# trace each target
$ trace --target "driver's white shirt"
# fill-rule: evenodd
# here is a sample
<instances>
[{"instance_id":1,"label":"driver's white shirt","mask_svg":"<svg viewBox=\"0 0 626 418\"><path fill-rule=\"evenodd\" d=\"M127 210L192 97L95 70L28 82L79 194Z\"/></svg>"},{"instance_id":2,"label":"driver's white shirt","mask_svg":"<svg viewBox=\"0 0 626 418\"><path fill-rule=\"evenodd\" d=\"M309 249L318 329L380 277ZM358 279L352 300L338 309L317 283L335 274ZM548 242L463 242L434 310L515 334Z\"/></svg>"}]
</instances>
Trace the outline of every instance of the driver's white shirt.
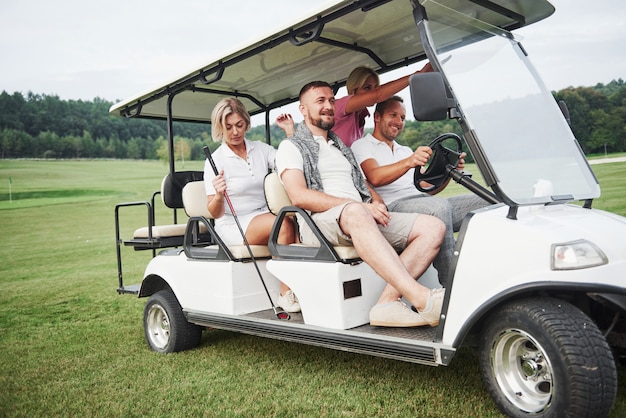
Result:
<instances>
[{"instance_id":1,"label":"driver's white shirt","mask_svg":"<svg viewBox=\"0 0 626 418\"><path fill-rule=\"evenodd\" d=\"M353 143L351 148L359 165L364 161L369 159L373 159L381 166L389 165L411 156L413 152L409 147L393 142L393 150L384 142L377 139L370 134L367 135ZM394 201L404 198L417 196L423 194L416 189L413 181L415 168L412 168L395 181L383 186L373 187L382 198L384 202L388 204Z\"/></svg>"}]
</instances>

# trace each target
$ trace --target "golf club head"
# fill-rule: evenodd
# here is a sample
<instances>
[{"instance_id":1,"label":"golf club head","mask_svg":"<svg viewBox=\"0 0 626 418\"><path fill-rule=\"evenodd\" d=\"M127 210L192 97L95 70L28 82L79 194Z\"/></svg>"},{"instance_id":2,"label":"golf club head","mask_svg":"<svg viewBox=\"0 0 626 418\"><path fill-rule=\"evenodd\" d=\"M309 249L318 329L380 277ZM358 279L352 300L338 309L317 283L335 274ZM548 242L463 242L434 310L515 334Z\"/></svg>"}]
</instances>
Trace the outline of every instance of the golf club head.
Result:
<instances>
[{"instance_id":1,"label":"golf club head","mask_svg":"<svg viewBox=\"0 0 626 418\"><path fill-rule=\"evenodd\" d=\"M274 307L273 306L274 312L275 314L278 319L285 320L290 320L290 314L280 308Z\"/></svg>"}]
</instances>

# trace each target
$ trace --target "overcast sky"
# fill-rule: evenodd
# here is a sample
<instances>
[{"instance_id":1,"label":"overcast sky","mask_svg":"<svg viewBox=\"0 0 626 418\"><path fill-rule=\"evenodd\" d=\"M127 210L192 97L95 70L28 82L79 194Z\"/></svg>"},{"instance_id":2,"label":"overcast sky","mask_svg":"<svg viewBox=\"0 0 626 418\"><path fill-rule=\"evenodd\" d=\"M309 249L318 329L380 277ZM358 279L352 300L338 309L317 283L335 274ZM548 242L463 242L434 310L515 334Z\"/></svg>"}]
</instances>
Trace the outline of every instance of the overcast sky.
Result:
<instances>
[{"instance_id":1,"label":"overcast sky","mask_svg":"<svg viewBox=\"0 0 626 418\"><path fill-rule=\"evenodd\" d=\"M124 0L0 0L0 91L57 95L62 99L92 100L97 97L110 101L122 100L158 86L207 63L222 51L227 51L272 32L273 28L286 26L304 13L325 4L327 0ZM592 86L599 82L606 83L619 78L626 79L626 0L553 0L556 10L554 15L543 21L517 32L523 36L523 43L550 90L558 90L570 86Z\"/></svg>"}]
</instances>

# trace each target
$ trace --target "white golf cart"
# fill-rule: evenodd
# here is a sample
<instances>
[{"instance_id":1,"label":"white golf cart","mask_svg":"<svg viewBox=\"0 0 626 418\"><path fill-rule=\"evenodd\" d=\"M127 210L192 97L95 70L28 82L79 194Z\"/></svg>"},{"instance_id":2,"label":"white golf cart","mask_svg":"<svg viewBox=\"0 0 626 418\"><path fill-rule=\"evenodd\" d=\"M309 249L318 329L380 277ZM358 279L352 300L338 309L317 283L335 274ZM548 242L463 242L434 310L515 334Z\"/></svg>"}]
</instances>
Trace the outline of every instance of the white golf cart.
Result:
<instances>
[{"instance_id":1,"label":"white golf cart","mask_svg":"<svg viewBox=\"0 0 626 418\"><path fill-rule=\"evenodd\" d=\"M483 380L499 408L509 416L607 416L617 393L616 357L625 346L626 289L623 272L626 268L626 218L591 208L593 199L600 195L600 188L561 110L538 76L521 44L511 31L550 16L555 9L545 0L345 0L332 2L323 9L240 50L217 57L207 65L158 88L113 106L110 112L127 117L166 119L172 156L174 121L208 122L212 107L223 97L237 96L252 114L264 113L269 138L270 111L296 101L300 87L311 80L323 79L339 89L354 66L367 65L381 73L428 59L436 71L411 77L412 109L417 120L455 119L461 126L466 146L474 158L487 188L454 169L461 140L449 134L435 146L437 157L422 176L433 185L452 178L492 204L467 216L459 233L440 322L436 328L379 328L368 325L368 313L386 283L349 247L332 247L319 235L320 247L276 244L276 227L268 246L226 247L213 229L200 172L177 172L171 157L169 174L163 180L161 194L166 206L187 212L187 223L155 226L153 201L122 203L115 208L119 281L118 292L148 297L143 322L149 348L161 352L181 351L198 345L205 326L435 366L449 364L462 344L478 346ZM122 250L125 246L154 252L140 285L125 285L122 275ZM130 238L120 237L120 210L139 205L148 207L148 223ZM282 218L300 210L289 203L275 174L266 178L266 194L270 208ZM301 303L302 313L286 315L274 306L280 280L293 288ZM439 285L431 267L419 281L433 288Z\"/></svg>"}]
</instances>

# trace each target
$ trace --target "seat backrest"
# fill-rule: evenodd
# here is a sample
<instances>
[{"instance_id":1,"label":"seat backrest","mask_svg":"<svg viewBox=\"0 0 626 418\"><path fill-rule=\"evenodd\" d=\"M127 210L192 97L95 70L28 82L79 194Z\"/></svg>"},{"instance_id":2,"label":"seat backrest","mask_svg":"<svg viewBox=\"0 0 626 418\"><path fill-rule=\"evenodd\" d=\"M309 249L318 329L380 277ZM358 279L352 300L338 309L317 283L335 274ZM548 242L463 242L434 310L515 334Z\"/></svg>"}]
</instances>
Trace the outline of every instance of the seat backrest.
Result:
<instances>
[{"instance_id":1,"label":"seat backrest","mask_svg":"<svg viewBox=\"0 0 626 418\"><path fill-rule=\"evenodd\" d=\"M182 200L184 205L184 209L188 216L192 217L197 216L203 216L210 220L213 217L208 210L207 205L207 196L205 188L204 181L191 181L184 186L182 190Z\"/></svg>"},{"instance_id":2,"label":"seat backrest","mask_svg":"<svg viewBox=\"0 0 626 418\"><path fill-rule=\"evenodd\" d=\"M161 197L164 204L168 207L174 209L179 209L184 207L182 196L182 191L185 185L190 182L203 180L204 171L182 171L180 172L175 172L173 176L170 172L163 178L161 186Z\"/></svg>"},{"instance_id":3,"label":"seat backrest","mask_svg":"<svg viewBox=\"0 0 626 418\"><path fill-rule=\"evenodd\" d=\"M291 202L288 195L281 182L277 173L272 171L271 173L267 174L264 180L264 187L265 197L269 210L275 215L277 215L281 208L287 206L291 206Z\"/></svg>"}]
</instances>

